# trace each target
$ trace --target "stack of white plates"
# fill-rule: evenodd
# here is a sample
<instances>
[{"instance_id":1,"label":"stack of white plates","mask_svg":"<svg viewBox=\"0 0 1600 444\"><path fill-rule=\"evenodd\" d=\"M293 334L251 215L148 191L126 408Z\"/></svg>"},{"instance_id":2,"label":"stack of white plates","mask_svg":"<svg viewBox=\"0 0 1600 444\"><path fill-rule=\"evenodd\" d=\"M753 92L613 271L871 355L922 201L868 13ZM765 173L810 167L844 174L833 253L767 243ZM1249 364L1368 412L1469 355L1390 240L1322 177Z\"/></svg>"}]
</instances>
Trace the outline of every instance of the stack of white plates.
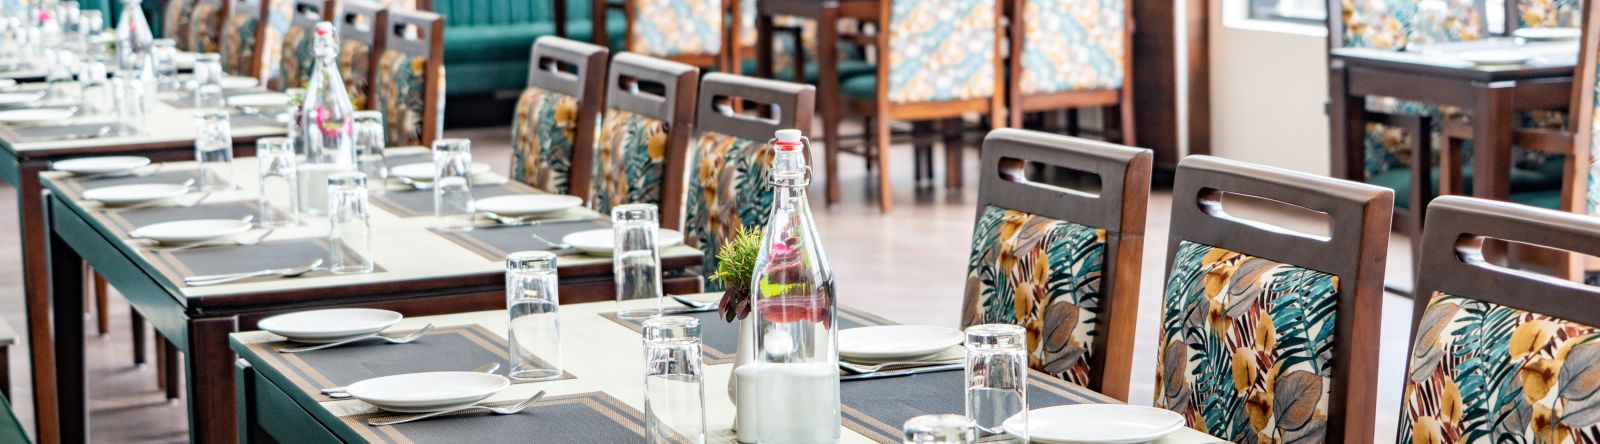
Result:
<instances>
[{"instance_id":1,"label":"stack of white plates","mask_svg":"<svg viewBox=\"0 0 1600 444\"><path fill-rule=\"evenodd\" d=\"M506 377L495 374L476 372L426 372L379 377L360 381L348 386L346 392L356 398L388 411L407 413L424 413L471 405L489 397L509 386L510 382Z\"/></svg>"},{"instance_id":2,"label":"stack of white plates","mask_svg":"<svg viewBox=\"0 0 1600 444\"><path fill-rule=\"evenodd\" d=\"M149 165L151 161L147 157L137 156L105 156L99 157L78 158L59 161L52 163L52 169L79 175L103 175L110 176L132 174L136 169Z\"/></svg>"},{"instance_id":3,"label":"stack of white plates","mask_svg":"<svg viewBox=\"0 0 1600 444\"><path fill-rule=\"evenodd\" d=\"M74 116L77 110L73 108L39 108L35 109L19 109L0 111L0 123L25 124L51 122L68 119Z\"/></svg>"},{"instance_id":4,"label":"stack of white plates","mask_svg":"<svg viewBox=\"0 0 1600 444\"><path fill-rule=\"evenodd\" d=\"M134 238L154 240L159 243L177 245L219 240L241 234L251 230L253 226L250 222L240 219L198 219L166 222L158 223L139 227L129 233Z\"/></svg>"},{"instance_id":5,"label":"stack of white plates","mask_svg":"<svg viewBox=\"0 0 1600 444\"><path fill-rule=\"evenodd\" d=\"M132 184L97 188L88 190L83 193L83 199L97 201L107 205L118 206L139 204L175 198L189 193L192 189L188 184Z\"/></svg>"},{"instance_id":6,"label":"stack of white plates","mask_svg":"<svg viewBox=\"0 0 1600 444\"><path fill-rule=\"evenodd\" d=\"M1077 404L1036 409L1027 412L1026 428L1020 415L1014 416L1003 423L1004 431L1015 436L1028 435L1031 442L1043 444L1093 443L1098 444L1133 444L1153 442L1184 428L1185 420L1180 414L1163 409L1141 406L1110 404Z\"/></svg>"},{"instance_id":7,"label":"stack of white plates","mask_svg":"<svg viewBox=\"0 0 1600 444\"><path fill-rule=\"evenodd\" d=\"M28 104L41 99L46 95L46 91L22 91L20 92L14 92L0 93L0 106L15 106Z\"/></svg>"},{"instance_id":8,"label":"stack of white plates","mask_svg":"<svg viewBox=\"0 0 1600 444\"><path fill-rule=\"evenodd\" d=\"M395 166L390 169L390 176L405 178L414 181L430 182L434 179L436 172L436 166L431 162L421 162ZM491 170L490 164L478 162L473 162L471 166L471 172L474 176L487 173Z\"/></svg>"},{"instance_id":9,"label":"stack of white plates","mask_svg":"<svg viewBox=\"0 0 1600 444\"><path fill-rule=\"evenodd\" d=\"M330 343L352 338L376 334L388 328L403 318L401 314L388 310L361 308L341 308L295 312L268 317L258 322L259 328L296 342L307 343Z\"/></svg>"},{"instance_id":10,"label":"stack of white plates","mask_svg":"<svg viewBox=\"0 0 1600 444\"><path fill-rule=\"evenodd\" d=\"M544 194L525 194L523 195L507 195L475 200L474 205L477 210L502 216L521 217L537 217L554 215L569 209L581 206L583 202L582 198L566 195Z\"/></svg>"},{"instance_id":11,"label":"stack of white plates","mask_svg":"<svg viewBox=\"0 0 1600 444\"><path fill-rule=\"evenodd\" d=\"M225 90L242 90L256 87L259 83L258 78L243 76L224 76L219 82L221 87Z\"/></svg>"},{"instance_id":12,"label":"stack of white plates","mask_svg":"<svg viewBox=\"0 0 1600 444\"><path fill-rule=\"evenodd\" d=\"M914 361L940 354L945 351L964 342L964 336L961 331L953 328L921 325L887 325L854 328L841 330L838 334L838 345L840 357L848 361L862 362Z\"/></svg>"},{"instance_id":13,"label":"stack of white plates","mask_svg":"<svg viewBox=\"0 0 1600 444\"><path fill-rule=\"evenodd\" d=\"M612 257L615 249L615 235L612 229L594 229L569 234L563 237L562 242L569 244L574 248L588 255L603 257ZM684 243L684 234L675 230L661 229L657 237L658 248L664 249L668 247L674 246Z\"/></svg>"}]
</instances>

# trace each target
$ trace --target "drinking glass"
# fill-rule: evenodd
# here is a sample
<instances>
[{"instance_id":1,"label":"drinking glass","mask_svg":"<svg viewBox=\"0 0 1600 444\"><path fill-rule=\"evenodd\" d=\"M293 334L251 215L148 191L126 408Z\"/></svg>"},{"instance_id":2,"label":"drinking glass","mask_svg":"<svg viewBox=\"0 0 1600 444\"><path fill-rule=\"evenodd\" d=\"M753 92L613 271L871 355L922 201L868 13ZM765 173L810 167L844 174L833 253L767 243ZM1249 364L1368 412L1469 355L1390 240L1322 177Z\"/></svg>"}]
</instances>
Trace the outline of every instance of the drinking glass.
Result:
<instances>
[{"instance_id":1,"label":"drinking glass","mask_svg":"<svg viewBox=\"0 0 1600 444\"><path fill-rule=\"evenodd\" d=\"M384 155L384 130L382 113L378 111L358 111L353 114L353 142L356 153L356 159L358 170L367 174L370 179L379 183L386 183L388 172ZM386 189L382 186L372 188L372 192L380 194Z\"/></svg>"},{"instance_id":2,"label":"drinking glass","mask_svg":"<svg viewBox=\"0 0 1600 444\"><path fill-rule=\"evenodd\" d=\"M509 378L522 380L537 380L561 377L562 371L559 319L559 300L556 255L546 251L525 251L508 254L506 261L506 292L509 321L508 342Z\"/></svg>"},{"instance_id":3,"label":"drinking glass","mask_svg":"<svg viewBox=\"0 0 1600 444\"><path fill-rule=\"evenodd\" d=\"M210 192L230 191L234 188L232 142L229 115L224 111L200 111L195 113L196 139L194 146L196 159L200 173L200 190ZM129 107L129 103L124 103L120 106Z\"/></svg>"},{"instance_id":4,"label":"drinking glass","mask_svg":"<svg viewBox=\"0 0 1600 444\"><path fill-rule=\"evenodd\" d=\"M612 217L615 249L613 262L618 304L617 317L627 319L638 319L661 315L663 308L663 297L660 281L660 254L657 240L659 231L659 211L655 204L626 204L612 208ZM623 303L636 299L655 299L653 308L623 309Z\"/></svg>"},{"instance_id":5,"label":"drinking glass","mask_svg":"<svg viewBox=\"0 0 1600 444\"><path fill-rule=\"evenodd\" d=\"M104 19L102 11L95 9L82 10L78 30L84 45L83 53L88 61L101 61L106 53L104 46L96 42L96 36L100 35L104 28Z\"/></svg>"},{"instance_id":6,"label":"drinking glass","mask_svg":"<svg viewBox=\"0 0 1600 444\"><path fill-rule=\"evenodd\" d=\"M71 51L63 50L48 51L49 56L46 80L47 84L47 100L55 102L63 102L71 99L71 88L76 83L73 77L73 70L76 64L76 57Z\"/></svg>"},{"instance_id":7,"label":"drinking glass","mask_svg":"<svg viewBox=\"0 0 1600 444\"><path fill-rule=\"evenodd\" d=\"M284 137L269 137L256 140L259 171L259 195L258 200L259 214L256 220L260 227L284 227L298 225L299 208L297 184L296 157L292 140Z\"/></svg>"},{"instance_id":8,"label":"drinking glass","mask_svg":"<svg viewBox=\"0 0 1600 444\"><path fill-rule=\"evenodd\" d=\"M197 109L226 109L226 101L221 83L223 72L219 54L213 53L205 53L197 56L193 72L193 76L195 83L193 94L193 106Z\"/></svg>"},{"instance_id":9,"label":"drinking glass","mask_svg":"<svg viewBox=\"0 0 1600 444\"><path fill-rule=\"evenodd\" d=\"M164 92L177 91L181 89L176 77L178 71L176 42L172 39L155 39L152 45L152 54L159 86L159 91Z\"/></svg>"},{"instance_id":10,"label":"drinking glass","mask_svg":"<svg viewBox=\"0 0 1600 444\"><path fill-rule=\"evenodd\" d=\"M114 108L117 94L112 86L108 81L106 67L103 63L96 61L89 61L81 65L79 77L81 94L81 104L85 115L90 117L112 115Z\"/></svg>"},{"instance_id":11,"label":"drinking glass","mask_svg":"<svg viewBox=\"0 0 1600 444\"><path fill-rule=\"evenodd\" d=\"M329 237L331 251L330 272L338 274L370 273L374 268L371 259L371 230L369 216L366 176L358 172L343 172L330 175L327 180L328 210L330 224Z\"/></svg>"},{"instance_id":12,"label":"drinking glass","mask_svg":"<svg viewBox=\"0 0 1600 444\"><path fill-rule=\"evenodd\" d=\"M116 111L117 119L116 132L121 135L130 135L135 133L137 128L141 127L146 123L143 103L144 85L137 77L135 72L116 72L111 81L112 99L111 104Z\"/></svg>"},{"instance_id":13,"label":"drinking glass","mask_svg":"<svg viewBox=\"0 0 1600 444\"><path fill-rule=\"evenodd\" d=\"M644 320L642 331L645 355L645 407L647 443L705 443L704 380L699 320L695 318L683 316L664 316Z\"/></svg>"},{"instance_id":14,"label":"drinking glass","mask_svg":"<svg viewBox=\"0 0 1600 444\"><path fill-rule=\"evenodd\" d=\"M61 41L61 45L62 49L72 51L80 51L83 43L79 37L79 33L78 29L81 23L81 9L79 4L74 1L61 2L58 6L58 17L62 34Z\"/></svg>"},{"instance_id":15,"label":"drinking glass","mask_svg":"<svg viewBox=\"0 0 1600 444\"><path fill-rule=\"evenodd\" d=\"M974 420L979 430L987 434L1004 434L1002 424L1015 415L1019 417L1019 426L1027 431L1027 389L1028 363L1026 351L1026 337L1022 327L1011 324L982 324L967 328L965 332L966 337L965 394L966 416ZM1018 437L1019 441L1026 442L1026 437Z\"/></svg>"},{"instance_id":16,"label":"drinking glass","mask_svg":"<svg viewBox=\"0 0 1600 444\"><path fill-rule=\"evenodd\" d=\"M442 220L441 229L450 230L468 230L473 226L475 214L471 187L472 175L472 159L469 139L439 139L433 143L433 158L436 169L433 183L435 215Z\"/></svg>"},{"instance_id":17,"label":"drinking glass","mask_svg":"<svg viewBox=\"0 0 1600 444\"><path fill-rule=\"evenodd\" d=\"M950 414L938 414L917 416L905 422L902 429L904 434L903 444L978 444L978 433L976 424L974 420L965 416Z\"/></svg>"}]
</instances>

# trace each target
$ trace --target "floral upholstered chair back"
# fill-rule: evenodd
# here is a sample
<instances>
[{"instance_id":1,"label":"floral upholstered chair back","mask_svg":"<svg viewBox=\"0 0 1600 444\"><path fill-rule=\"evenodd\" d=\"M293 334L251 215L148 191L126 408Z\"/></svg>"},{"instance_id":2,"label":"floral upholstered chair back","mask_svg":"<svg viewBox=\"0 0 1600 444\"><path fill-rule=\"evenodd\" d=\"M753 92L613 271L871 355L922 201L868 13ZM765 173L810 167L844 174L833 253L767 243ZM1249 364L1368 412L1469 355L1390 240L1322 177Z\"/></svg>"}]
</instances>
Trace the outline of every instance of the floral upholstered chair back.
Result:
<instances>
[{"instance_id":1,"label":"floral upholstered chair back","mask_svg":"<svg viewBox=\"0 0 1600 444\"><path fill-rule=\"evenodd\" d=\"M674 58L689 56L719 56L723 53L724 39L724 0L628 0L630 23L628 34L628 51L655 57Z\"/></svg>"},{"instance_id":2,"label":"floral upholstered chair back","mask_svg":"<svg viewBox=\"0 0 1600 444\"><path fill-rule=\"evenodd\" d=\"M962 314L962 327L991 323L1019 324L1026 330L1030 367L1126 401L1136 318L1142 239L1148 198L1151 154L1148 150L1022 130L1003 129L992 132L983 144L979 210L973 235ZM1032 182L1026 175L1027 164L1069 169L1092 175L1100 181L1097 193Z\"/></svg>"},{"instance_id":3,"label":"floral upholstered chair back","mask_svg":"<svg viewBox=\"0 0 1600 444\"><path fill-rule=\"evenodd\" d=\"M512 130L513 157L511 170L513 179L551 193L576 195L589 200L594 168L593 159L598 113L606 77L606 60L609 51L604 47L546 35L536 40L531 51L528 85L518 100Z\"/></svg>"},{"instance_id":4,"label":"floral upholstered chair back","mask_svg":"<svg viewBox=\"0 0 1600 444\"><path fill-rule=\"evenodd\" d=\"M684 64L625 52L614 57L607 77L606 105L595 153L591 207L607 215L614 206L635 203L650 203L660 206L662 228L679 228L682 222L685 162L687 157L689 116L692 116L697 87L698 69Z\"/></svg>"},{"instance_id":5,"label":"floral upholstered chair back","mask_svg":"<svg viewBox=\"0 0 1600 444\"><path fill-rule=\"evenodd\" d=\"M262 38L262 0L224 0L232 3L228 17L224 22L221 38L220 54L225 72L235 75L260 78L263 62L258 45Z\"/></svg>"},{"instance_id":6,"label":"floral upholstered chair back","mask_svg":"<svg viewBox=\"0 0 1600 444\"><path fill-rule=\"evenodd\" d=\"M997 0L947 0L943 1L895 0L887 4L889 15L887 59L888 63L887 98L890 103L900 104L965 100L990 98L997 94L999 70L996 28L998 11Z\"/></svg>"},{"instance_id":7,"label":"floral upholstered chair back","mask_svg":"<svg viewBox=\"0 0 1600 444\"><path fill-rule=\"evenodd\" d=\"M1580 27L1582 19L1583 0L1508 0L1515 2L1515 11L1520 27L1532 28L1543 27Z\"/></svg>"},{"instance_id":8,"label":"floral upholstered chair back","mask_svg":"<svg viewBox=\"0 0 1600 444\"><path fill-rule=\"evenodd\" d=\"M375 109L384 114L387 133L385 140L386 146L403 146L428 145L442 133L445 73L442 43L444 28L444 17L428 12L402 11L391 10L382 41L384 48L376 68L375 91Z\"/></svg>"},{"instance_id":9,"label":"floral upholstered chair back","mask_svg":"<svg viewBox=\"0 0 1600 444\"><path fill-rule=\"evenodd\" d=\"M231 0L197 0L190 15L189 40L193 52L204 53L221 53L224 23L229 16Z\"/></svg>"},{"instance_id":10,"label":"floral upholstered chair back","mask_svg":"<svg viewBox=\"0 0 1600 444\"><path fill-rule=\"evenodd\" d=\"M1371 438L1377 365L1376 350L1388 232L1393 209L1393 192L1385 188L1202 156L1191 156L1181 161L1175 183L1168 255L1169 270L1161 310L1155 405L1182 414L1191 427L1234 442L1362 442ZM1253 197L1326 214L1328 235L1308 234L1257 220L1231 216L1226 205L1249 201Z\"/></svg>"},{"instance_id":11,"label":"floral upholstered chair back","mask_svg":"<svg viewBox=\"0 0 1600 444\"><path fill-rule=\"evenodd\" d=\"M1532 244L1595 256L1600 255L1600 223L1586 216L1487 200L1451 196L1438 198L1429 207L1416 286L1416 303L1397 441L1404 443L1469 442L1498 443L1592 443L1600 433L1600 327L1600 313L1592 308L1600 301L1600 289L1528 271L1513 270L1489 264L1478 249L1462 241L1485 237Z\"/></svg>"},{"instance_id":12,"label":"floral upholstered chair back","mask_svg":"<svg viewBox=\"0 0 1600 444\"><path fill-rule=\"evenodd\" d=\"M190 27L192 20L190 16L195 4L195 0L166 0L162 14L162 29L165 37L173 39L179 51L191 51L193 47L191 40L192 34Z\"/></svg>"},{"instance_id":13,"label":"floral upholstered chair back","mask_svg":"<svg viewBox=\"0 0 1600 444\"><path fill-rule=\"evenodd\" d=\"M340 43L339 65L346 90L350 96L353 106L357 109L372 109L374 102L371 98L375 71L374 50L379 30L387 28L388 12L381 4L357 1L347 1L341 7L340 18L338 22Z\"/></svg>"},{"instance_id":14,"label":"floral upholstered chair back","mask_svg":"<svg viewBox=\"0 0 1600 444\"><path fill-rule=\"evenodd\" d=\"M1022 0L1024 24L1020 62L1022 67L1018 86L1021 93L1028 95L1100 90L1115 90L1122 87L1127 70L1126 62L1129 36L1127 0Z\"/></svg>"},{"instance_id":15,"label":"floral upholstered chair back","mask_svg":"<svg viewBox=\"0 0 1600 444\"><path fill-rule=\"evenodd\" d=\"M690 156L685 231L687 243L703 251L705 270L717 270L717 253L722 245L732 239L743 229L760 229L766 226L774 197L768 174L774 154L770 142L778 130L798 128L809 129L815 104L815 89L808 85L716 73L706 75L700 86L695 128L698 133Z\"/></svg>"},{"instance_id":16,"label":"floral upholstered chair back","mask_svg":"<svg viewBox=\"0 0 1600 444\"><path fill-rule=\"evenodd\" d=\"M279 60L279 67L274 73L276 77L269 80L269 84L280 90L305 87L310 78L315 65L314 36L316 23L325 20L328 4L322 0L286 0L292 2L287 11L289 15L288 26L280 43Z\"/></svg>"}]
</instances>

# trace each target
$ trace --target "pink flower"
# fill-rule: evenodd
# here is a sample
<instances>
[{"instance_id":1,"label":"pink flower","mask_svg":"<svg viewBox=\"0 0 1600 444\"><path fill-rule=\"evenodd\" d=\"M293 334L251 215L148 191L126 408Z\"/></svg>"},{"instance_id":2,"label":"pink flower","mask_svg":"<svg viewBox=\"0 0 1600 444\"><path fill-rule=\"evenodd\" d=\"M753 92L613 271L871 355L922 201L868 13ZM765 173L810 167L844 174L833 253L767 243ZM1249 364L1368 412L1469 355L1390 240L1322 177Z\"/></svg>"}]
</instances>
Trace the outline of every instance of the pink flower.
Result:
<instances>
[{"instance_id":1,"label":"pink flower","mask_svg":"<svg viewBox=\"0 0 1600 444\"><path fill-rule=\"evenodd\" d=\"M336 119L333 112L325 107L318 107L315 111L315 122L317 127L324 137L332 137L338 135L342 129L346 126L348 119Z\"/></svg>"}]
</instances>

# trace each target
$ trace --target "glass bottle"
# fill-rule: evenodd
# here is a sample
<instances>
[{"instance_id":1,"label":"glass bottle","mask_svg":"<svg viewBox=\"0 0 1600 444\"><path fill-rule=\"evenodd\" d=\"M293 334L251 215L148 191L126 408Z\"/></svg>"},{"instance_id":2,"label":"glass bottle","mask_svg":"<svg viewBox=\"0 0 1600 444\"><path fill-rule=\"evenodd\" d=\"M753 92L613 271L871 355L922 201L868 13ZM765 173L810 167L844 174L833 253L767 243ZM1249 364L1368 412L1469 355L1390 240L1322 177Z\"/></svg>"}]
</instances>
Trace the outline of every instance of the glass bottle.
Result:
<instances>
[{"instance_id":1,"label":"glass bottle","mask_svg":"<svg viewBox=\"0 0 1600 444\"><path fill-rule=\"evenodd\" d=\"M118 67L122 70L132 70L137 69L142 56L149 53L154 38L144 14L139 0L122 0L122 12L115 31L118 55Z\"/></svg>"},{"instance_id":2,"label":"glass bottle","mask_svg":"<svg viewBox=\"0 0 1600 444\"><path fill-rule=\"evenodd\" d=\"M754 270L751 294L757 352L753 364L738 368L740 383L752 393L739 393L740 418L753 415L758 441L769 444L835 442L840 439L840 409L833 276L814 224L805 191L810 179L804 149L807 142L798 130L781 130L776 133L771 180L776 195Z\"/></svg>"},{"instance_id":3,"label":"glass bottle","mask_svg":"<svg viewBox=\"0 0 1600 444\"><path fill-rule=\"evenodd\" d=\"M299 121L300 130L296 133L304 150L305 160L300 169L302 214L314 216L325 215L328 207L325 193L310 191L322 189L317 184L324 183L329 175L339 172L356 170L355 153L352 134L353 107L340 76L337 60L339 49L331 22L319 22L316 27L314 47L316 60L301 106Z\"/></svg>"}]
</instances>

